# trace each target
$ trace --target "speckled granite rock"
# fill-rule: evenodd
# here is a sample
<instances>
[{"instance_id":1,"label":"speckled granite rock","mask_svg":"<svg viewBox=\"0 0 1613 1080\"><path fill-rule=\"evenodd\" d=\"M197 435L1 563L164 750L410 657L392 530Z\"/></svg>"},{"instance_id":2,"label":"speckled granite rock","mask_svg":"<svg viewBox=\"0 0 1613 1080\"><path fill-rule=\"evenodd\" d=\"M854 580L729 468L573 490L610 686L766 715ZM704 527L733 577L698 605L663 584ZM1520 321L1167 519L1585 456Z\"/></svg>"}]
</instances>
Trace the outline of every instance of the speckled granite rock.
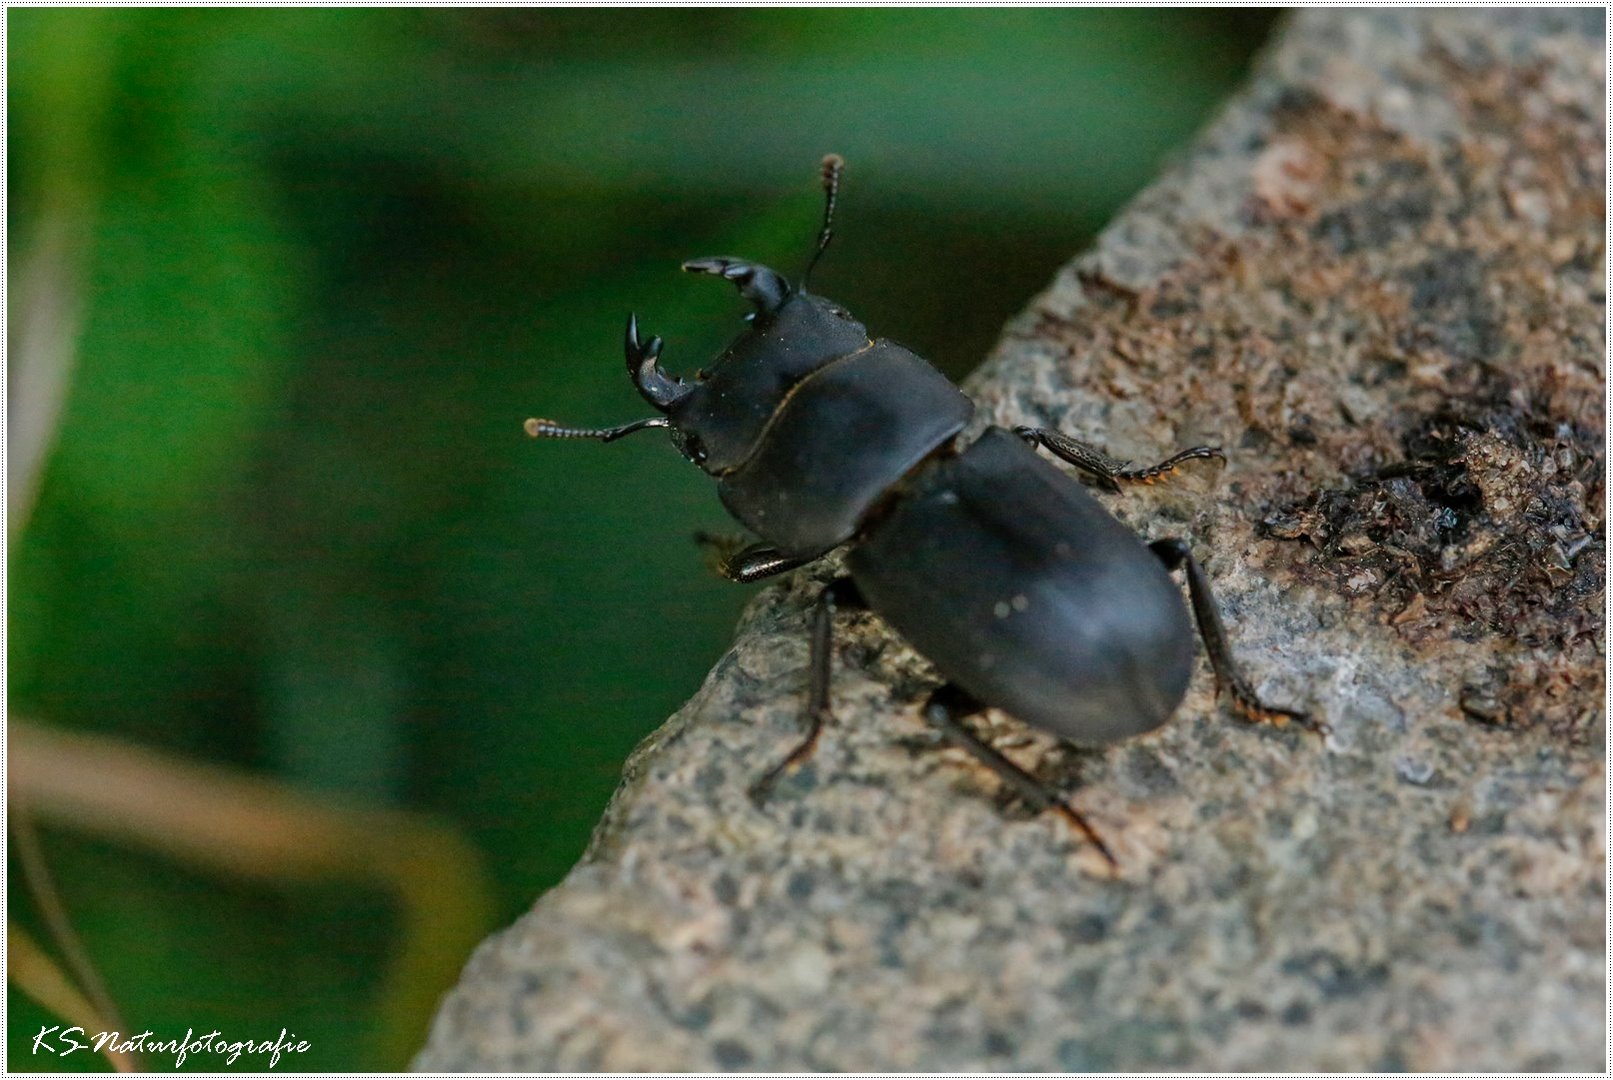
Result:
<instances>
[{"instance_id":1,"label":"speckled granite rock","mask_svg":"<svg viewBox=\"0 0 1613 1080\"><path fill-rule=\"evenodd\" d=\"M1194 153L1144 195L1010 327L972 389L997 423L1049 422L1139 460L1200 440L1230 448L1224 473L1108 500L1148 536L1187 535L1206 558L1240 655L1270 699L1310 706L1333 726L1327 741L1241 725L1216 703L1203 667L1176 721L1157 734L1106 752L1072 752L993 713L979 728L1020 761L1062 784L1115 847L1124 869L1115 880L1058 819L1028 816L958 751L939 749L917 713L934 673L871 615L842 617L834 727L817 757L758 810L744 789L795 738L803 694L808 578L763 592L698 696L636 752L587 858L524 918L476 952L416 1064L429 1069L1603 1070L1604 1066L1603 365L1604 29L1600 10L1518 12L1320 11L1301 15Z\"/></svg>"}]
</instances>

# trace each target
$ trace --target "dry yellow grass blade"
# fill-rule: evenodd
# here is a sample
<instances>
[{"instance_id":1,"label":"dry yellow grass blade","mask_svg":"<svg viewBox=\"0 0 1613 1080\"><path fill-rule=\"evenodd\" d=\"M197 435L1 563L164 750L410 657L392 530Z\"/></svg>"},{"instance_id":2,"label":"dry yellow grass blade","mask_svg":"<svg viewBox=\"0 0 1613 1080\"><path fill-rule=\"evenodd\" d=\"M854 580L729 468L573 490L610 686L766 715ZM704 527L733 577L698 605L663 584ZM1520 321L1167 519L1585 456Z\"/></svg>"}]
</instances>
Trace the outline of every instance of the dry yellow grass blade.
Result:
<instances>
[{"instance_id":1,"label":"dry yellow grass blade","mask_svg":"<svg viewBox=\"0 0 1613 1080\"><path fill-rule=\"evenodd\" d=\"M65 972L25 930L8 920L6 942L9 980L54 1015L91 1033L111 1030L114 1025L100 1014L79 991ZM109 1043L102 1051L115 1070L122 1072L141 1071L140 1063L130 1055L114 1050Z\"/></svg>"},{"instance_id":2,"label":"dry yellow grass blade","mask_svg":"<svg viewBox=\"0 0 1613 1080\"><path fill-rule=\"evenodd\" d=\"M452 984L464 960L491 924L491 890L478 852L452 828L420 815L399 811L346 807L306 795L267 779L220 766L187 761L124 740L56 731L13 718L9 722L9 780L13 799L20 799L41 821L140 846L199 867L274 884L298 882L353 883L381 889L397 896L399 920L398 946L378 1003L377 1050L387 1064L402 1064L420 1044L438 997Z\"/></svg>"}]
</instances>

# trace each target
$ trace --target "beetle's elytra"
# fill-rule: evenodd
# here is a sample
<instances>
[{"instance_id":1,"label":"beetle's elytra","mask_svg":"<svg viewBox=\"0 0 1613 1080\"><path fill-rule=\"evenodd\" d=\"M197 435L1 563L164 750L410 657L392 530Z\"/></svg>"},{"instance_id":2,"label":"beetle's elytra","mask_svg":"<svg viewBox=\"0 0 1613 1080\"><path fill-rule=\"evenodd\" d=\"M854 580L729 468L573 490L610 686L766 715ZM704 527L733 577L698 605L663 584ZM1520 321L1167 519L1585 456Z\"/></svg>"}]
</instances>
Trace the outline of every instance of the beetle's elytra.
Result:
<instances>
[{"instance_id":1,"label":"beetle's elytra","mask_svg":"<svg viewBox=\"0 0 1613 1080\"><path fill-rule=\"evenodd\" d=\"M833 154L823 161L825 213L814 254L798 288L768 267L729 257L691 259L682 269L726 278L754 308L747 327L692 384L660 368L661 338L642 341L634 317L626 324L626 362L633 384L660 415L609 429L577 429L532 419L525 426L533 437L615 439L646 428L667 428L682 454L717 479L722 503L759 540L724 550L719 569L732 580L749 583L803 566L845 544L849 574L823 589L813 612L806 737L751 789L758 796L811 754L828 715L832 615L837 608L867 605L933 662L948 681L929 698L924 716L1035 806L1062 814L1114 865L1103 840L1060 797L978 738L959 719L990 706L1081 746L1102 746L1158 728L1185 696L1193 661L1192 627L1171 570L1185 569L1192 610L1218 682L1240 714L1253 721L1326 730L1304 713L1262 705L1233 660L1205 573L1182 540L1144 541L1109 514L1083 486L1035 454L1039 446L1115 491L1122 483L1153 482L1189 460L1222 457L1214 447L1195 447L1136 470L1057 430L991 427L967 447L958 440L975 406L929 363L895 342L874 338L842 307L806 290L812 267L829 245L843 162Z\"/></svg>"}]
</instances>

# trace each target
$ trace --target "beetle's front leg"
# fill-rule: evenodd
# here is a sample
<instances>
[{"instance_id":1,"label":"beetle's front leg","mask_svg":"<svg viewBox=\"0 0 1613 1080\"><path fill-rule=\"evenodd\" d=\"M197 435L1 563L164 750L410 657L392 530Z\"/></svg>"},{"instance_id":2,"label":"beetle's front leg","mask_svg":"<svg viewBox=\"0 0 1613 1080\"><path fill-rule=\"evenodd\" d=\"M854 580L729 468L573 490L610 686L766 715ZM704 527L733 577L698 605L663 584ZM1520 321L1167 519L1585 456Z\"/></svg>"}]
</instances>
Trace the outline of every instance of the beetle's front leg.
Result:
<instances>
[{"instance_id":1,"label":"beetle's front leg","mask_svg":"<svg viewBox=\"0 0 1613 1080\"><path fill-rule=\"evenodd\" d=\"M698 531L695 535L696 541L708 549L712 567L719 575L737 583L747 584L786 573L814 561L821 556L791 557L782 555L776 548L761 542L746 544L743 537L721 536Z\"/></svg>"},{"instance_id":2,"label":"beetle's front leg","mask_svg":"<svg viewBox=\"0 0 1613 1080\"><path fill-rule=\"evenodd\" d=\"M1278 708L1262 703L1234 660L1207 576L1186 542L1178 537L1151 542L1150 548L1169 570L1185 567L1192 609L1219 688L1227 692L1236 711L1247 720L1279 727L1292 723L1319 735L1326 735L1329 730L1326 724L1301 711Z\"/></svg>"},{"instance_id":3,"label":"beetle's front leg","mask_svg":"<svg viewBox=\"0 0 1613 1080\"><path fill-rule=\"evenodd\" d=\"M761 802L780 778L803 764L815 751L824 725L832 716L830 689L832 670L832 618L837 609L860 610L867 604L850 577L843 577L830 582L820 591L813 610L809 659L809 685L806 715L807 733L793 750L752 785L748 792L754 801Z\"/></svg>"},{"instance_id":4,"label":"beetle's front leg","mask_svg":"<svg viewBox=\"0 0 1613 1080\"><path fill-rule=\"evenodd\" d=\"M1224 462L1226 457L1219 447L1207 446L1191 447L1150 466L1132 468L1128 462L1115 459L1097 448L1052 429L1021 426L1014 428L1015 433L1033 445L1043 447L1060 459L1097 478L1102 485L1112 491L1119 491L1121 482L1150 484L1175 472L1184 463L1191 460L1215 459Z\"/></svg>"},{"instance_id":5,"label":"beetle's front leg","mask_svg":"<svg viewBox=\"0 0 1613 1080\"><path fill-rule=\"evenodd\" d=\"M963 718L982 710L982 704L953 683L941 687L931 695L924 708L925 719L953 743L968 752L993 772L1019 796L1039 811L1050 810L1060 815L1094 846L1113 870L1118 869L1118 862L1101 837L1084 817L1047 786L1003 755L960 722Z\"/></svg>"}]
</instances>

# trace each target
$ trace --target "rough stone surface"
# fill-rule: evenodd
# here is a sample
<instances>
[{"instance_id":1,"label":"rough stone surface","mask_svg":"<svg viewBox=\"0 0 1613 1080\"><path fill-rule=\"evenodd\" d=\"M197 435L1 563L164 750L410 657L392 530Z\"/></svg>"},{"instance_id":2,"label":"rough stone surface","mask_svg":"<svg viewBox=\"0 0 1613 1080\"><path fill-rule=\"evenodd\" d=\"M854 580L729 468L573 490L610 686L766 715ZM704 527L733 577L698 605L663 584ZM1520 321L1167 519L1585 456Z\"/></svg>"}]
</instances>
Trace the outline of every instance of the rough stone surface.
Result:
<instances>
[{"instance_id":1,"label":"rough stone surface","mask_svg":"<svg viewBox=\"0 0 1613 1080\"><path fill-rule=\"evenodd\" d=\"M1603 649L1604 73L1601 11L1527 12L1312 11L1299 17L1205 138L1016 320L972 388L995 423L1048 423L1140 460L1204 440L1229 448L1226 470L1106 499L1146 536L1187 535L1206 561L1239 655L1268 699L1310 707L1332 725L1326 741L1232 720L1202 666L1178 718L1159 733L1105 752L1074 752L993 712L976 729L1067 792L1118 852L1116 879L1059 819L1028 815L964 756L938 746L917 712L935 674L872 615L841 617L835 696L840 719L815 759L758 809L744 790L797 736L804 682L806 606L825 570L760 593L731 648L690 703L637 751L586 859L527 916L476 952L416 1064L427 1069L710 1070L1601 1070L1605 1067Z\"/></svg>"}]
</instances>

